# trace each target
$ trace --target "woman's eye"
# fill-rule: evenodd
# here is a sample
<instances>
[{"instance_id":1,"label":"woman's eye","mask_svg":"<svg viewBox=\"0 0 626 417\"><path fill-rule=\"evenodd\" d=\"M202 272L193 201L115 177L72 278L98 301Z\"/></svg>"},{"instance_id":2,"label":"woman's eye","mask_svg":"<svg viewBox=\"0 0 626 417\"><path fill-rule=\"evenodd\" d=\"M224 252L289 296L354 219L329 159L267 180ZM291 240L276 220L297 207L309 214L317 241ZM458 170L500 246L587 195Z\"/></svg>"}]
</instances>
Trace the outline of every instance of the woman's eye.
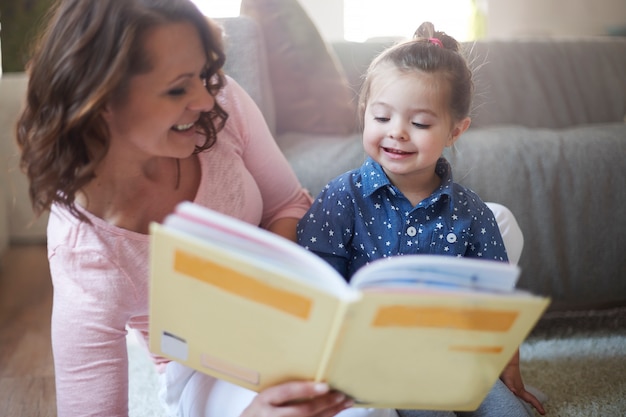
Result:
<instances>
[{"instance_id":1,"label":"woman's eye","mask_svg":"<svg viewBox=\"0 0 626 417\"><path fill-rule=\"evenodd\" d=\"M173 96L180 96L185 94L186 92L185 88L181 88L175 88L168 91L168 95Z\"/></svg>"}]
</instances>

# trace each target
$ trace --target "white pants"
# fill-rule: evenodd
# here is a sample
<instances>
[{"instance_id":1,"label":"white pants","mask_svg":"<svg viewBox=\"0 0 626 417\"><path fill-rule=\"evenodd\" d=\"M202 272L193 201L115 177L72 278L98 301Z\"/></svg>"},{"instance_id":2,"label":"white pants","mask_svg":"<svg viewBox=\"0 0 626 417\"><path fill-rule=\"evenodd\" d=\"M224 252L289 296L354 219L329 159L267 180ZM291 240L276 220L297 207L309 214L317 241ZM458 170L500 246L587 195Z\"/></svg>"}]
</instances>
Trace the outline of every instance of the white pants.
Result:
<instances>
[{"instance_id":1,"label":"white pants","mask_svg":"<svg viewBox=\"0 0 626 417\"><path fill-rule=\"evenodd\" d=\"M170 362L161 376L160 399L168 411L171 417L239 417L243 411L251 402L256 393L227 382L219 380L175 362ZM513 215L507 207L495 203L487 203L488 207L492 210L499 227L509 259L510 263L517 264L521 255L523 244L523 235ZM399 417L395 410L385 409L372 409L354 408L342 412L337 416L344 417Z\"/></svg>"},{"instance_id":2,"label":"white pants","mask_svg":"<svg viewBox=\"0 0 626 417\"><path fill-rule=\"evenodd\" d=\"M508 255L509 263L514 264L518 264L522 252L524 240L522 232L512 212L505 206L495 203L488 202L487 205L492 211L497 223L503 239L504 245Z\"/></svg>"},{"instance_id":3,"label":"white pants","mask_svg":"<svg viewBox=\"0 0 626 417\"><path fill-rule=\"evenodd\" d=\"M159 395L162 402L171 417L239 417L243 411L251 402L256 393L246 389L201 373L176 362L169 362L166 368L166 372L160 376L161 388ZM398 417L396 410L382 409L374 409L352 408L338 414L339 417Z\"/></svg>"}]
</instances>

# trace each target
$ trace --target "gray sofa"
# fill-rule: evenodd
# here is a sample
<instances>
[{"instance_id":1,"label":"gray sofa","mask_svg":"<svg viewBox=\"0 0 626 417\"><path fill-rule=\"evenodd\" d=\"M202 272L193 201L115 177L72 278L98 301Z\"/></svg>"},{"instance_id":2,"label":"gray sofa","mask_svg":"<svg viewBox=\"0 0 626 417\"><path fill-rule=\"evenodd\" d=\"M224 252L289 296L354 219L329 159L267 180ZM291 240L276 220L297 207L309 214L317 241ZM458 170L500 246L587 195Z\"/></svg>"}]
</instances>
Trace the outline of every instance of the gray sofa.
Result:
<instances>
[{"instance_id":1,"label":"gray sofa","mask_svg":"<svg viewBox=\"0 0 626 417\"><path fill-rule=\"evenodd\" d=\"M551 311L610 308L626 306L626 138L626 38L599 38L484 41L464 45L475 71L476 95L471 127L447 156L453 166L455 180L475 190L485 200L505 204L515 215L526 238L520 263L522 270L519 287L552 297ZM329 135L281 131L275 138L303 184L315 195L335 175L360 165L364 157L358 132L346 135ZM227 72L249 91L273 127L275 114L262 35L257 24L246 17L222 20L227 38ZM388 44L337 42L330 44L354 91L358 90L361 75L372 58Z\"/></svg>"},{"instance_id":2,"label":"gray sofa","mask_svg":"<svg viewBox=\"0 0 626 417\"><path fill-rule=\"evenodd\" d=\"M456 180L473 189L487 201L499 202L509 207L516 216L525 236L525 246L520 262L522 272L519 287L552 297L551 311L558 311L626 306L626 126L626 38L583 38L577 39L536 39L481 42L465 45L471 50L470 61L476 68L476 95L472 126L449 155ZM21 104L26 82L25 74L4 74L0 81L0 209L0 250L9 242L45 241L46 217L33 223L24 178L17 170L17 155L13 140L13 124ZM346 135L328 135L297 132L283 132L276 135L276 139L302 182L314 195L335 175L359 165L364 157L357 131ZM226 71L250 93L262 110L270 126L274 129L276 113L271 87L266 49L259 26L248 17L222 19L226 35L227 58ZM361 75L374 55L388 44L336 42L331 45L351 86L357 91Z\"/></svg>"}]
</instances>

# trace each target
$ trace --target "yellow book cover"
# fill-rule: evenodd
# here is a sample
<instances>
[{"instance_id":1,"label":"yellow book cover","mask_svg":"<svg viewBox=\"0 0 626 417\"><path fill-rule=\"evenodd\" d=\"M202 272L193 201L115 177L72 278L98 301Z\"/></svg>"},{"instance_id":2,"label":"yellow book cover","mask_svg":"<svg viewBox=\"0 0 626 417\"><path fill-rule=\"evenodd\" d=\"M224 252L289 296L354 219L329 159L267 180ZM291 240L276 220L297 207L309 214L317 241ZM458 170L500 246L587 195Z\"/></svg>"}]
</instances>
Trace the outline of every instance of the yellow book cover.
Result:
<instances>
[{"instance_id":1,"label":"yellow book cover","mask_svg":"<svg viewBox=\"0 0 626 417\"><path fill-rule=\"evenodd\" d=\"M206 373L256 391L288 380L311 380L322 381L354 398L358 405L377 408L472 410L478 407L510 358L531 330L549 303L549 299L513 289L520 271L517 266L489 261L441 256L407 255L375 261L359 270L349 284L326 262L294 243L251 225L191 203L183 203L163 223L151 225L150 345L151 351Z\"/></svg>"}]
</instances>

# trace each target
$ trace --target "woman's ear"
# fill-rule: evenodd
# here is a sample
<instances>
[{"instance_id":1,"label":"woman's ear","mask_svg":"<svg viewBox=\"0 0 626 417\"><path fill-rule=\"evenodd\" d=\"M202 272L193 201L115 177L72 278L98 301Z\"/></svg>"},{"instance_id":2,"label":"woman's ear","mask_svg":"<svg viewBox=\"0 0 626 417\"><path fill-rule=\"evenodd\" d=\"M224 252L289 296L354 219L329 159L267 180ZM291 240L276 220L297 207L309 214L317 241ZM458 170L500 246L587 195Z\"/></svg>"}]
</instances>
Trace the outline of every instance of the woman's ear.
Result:
<instances>
[{"instance_id":1,"label":"woman's ear","mask_svg":"<svg viewBox=\"0 0 626 417\"><path fill-rule=\"evenodd\" d=\"M102 116L105 121L110 122L111 113L110 109L110 105L107 103L102 109L100 112L101 117Z\"/></svg>"},{"instance_id":2,"label":"woman's ear","mask_svg":"<svg viewBox=\"0 0 626 417\"><path fill-rule=\"evenodd\" d=\"M467 117L455 123L451 131L449 139L446 146L451 147L458 139L469 127L471 123L471 117Z\"/></svg>"}]
</instances>

